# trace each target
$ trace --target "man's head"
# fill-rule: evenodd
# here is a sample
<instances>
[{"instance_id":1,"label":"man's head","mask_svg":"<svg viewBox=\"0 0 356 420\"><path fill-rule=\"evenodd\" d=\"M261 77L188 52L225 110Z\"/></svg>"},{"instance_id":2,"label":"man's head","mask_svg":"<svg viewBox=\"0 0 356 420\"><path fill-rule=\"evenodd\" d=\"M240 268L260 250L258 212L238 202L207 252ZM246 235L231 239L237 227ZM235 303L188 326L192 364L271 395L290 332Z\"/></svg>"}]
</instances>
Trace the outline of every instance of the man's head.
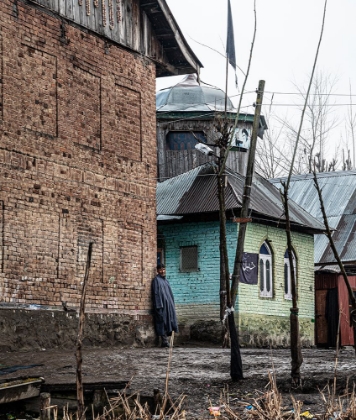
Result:
<instances>
[{"instance_id":1,"label":"man's head","mask_svg":"<svg viewBox=\"0 0 356 420\"><path fill-rule=\"evenodd\" d=\"M157 267L157 273L162 276L165 276L165 265L163 264L158 264Z\"/></svg>"}]
</instances>

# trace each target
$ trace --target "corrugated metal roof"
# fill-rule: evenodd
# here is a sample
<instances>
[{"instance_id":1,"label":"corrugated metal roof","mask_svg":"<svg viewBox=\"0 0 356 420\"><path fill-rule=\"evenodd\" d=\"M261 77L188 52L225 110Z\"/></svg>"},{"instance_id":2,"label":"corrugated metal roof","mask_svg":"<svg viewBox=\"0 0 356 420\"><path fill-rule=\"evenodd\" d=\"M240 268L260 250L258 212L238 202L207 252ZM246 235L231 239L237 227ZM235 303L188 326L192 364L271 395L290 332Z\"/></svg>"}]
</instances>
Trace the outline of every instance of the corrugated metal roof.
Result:
<instances>
[{"instance_id":1,"label":"corrugated metal roof","mask_svg":"<svg viewBox=\"0 0 356 420\"><path fill-rule=\"evenodd\" d=\"M207 163L188 172L160 183L157 187L157 215L182 215L217 212L219 208L217 193L216 165L212 163ZM259 175L255 175L251 193L251 206L253 219L257 220L268 221L274 220L275 223L285 220L280 194L276 187ZM226 209L240 209L245 180L244 176L227 169L227 184L225 198ZM295 203L290 200L290 210L292 227L299 228L314 232L323 230L323 225Z\"/></svg>"},{"instance_id":2,"label":"corrugated metal roof","mask_svg":"<svg viewBox=\"0 0 356 420\"><path fill-rule=\"evenodd\" d=\"M356 257L356 171L342 171L336 172L319 173L317 176L319 184L322 190L323 199L330 226L335 230L333 237L336 248L344 263L356 263ZM291 177L290 192L290 197L313 216L322 221L322 217L319 200L315 187L312 174L305 174ZM335 264L335 259L327 238L319 235L315 237L315 263L320 264ZM280 185L281 180L286 180L281 178L270 181L275 185Z\"/></svg>"}]
</instances>

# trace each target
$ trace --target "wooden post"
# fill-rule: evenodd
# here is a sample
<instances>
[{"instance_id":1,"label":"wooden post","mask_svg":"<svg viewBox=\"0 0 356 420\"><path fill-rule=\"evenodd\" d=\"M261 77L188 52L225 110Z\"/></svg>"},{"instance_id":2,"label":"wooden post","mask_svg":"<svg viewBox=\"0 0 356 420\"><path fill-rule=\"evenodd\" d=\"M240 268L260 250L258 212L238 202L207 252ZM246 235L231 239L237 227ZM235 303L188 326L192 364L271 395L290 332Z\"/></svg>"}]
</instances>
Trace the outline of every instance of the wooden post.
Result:
<instances>
[{"instance_id":1,"label":"wooden post","mask_svg":"<svg viewBox=\"0 0 356 420\"><path fill-rule=\"evenodd\" d=\"M233 381L237 381L243 378L242 361L239 346L239 339L235 323L234 310L240 277L240 273L244 249L245 236L247 227L247 222L249 219L249 214L250 196L254 171L255 154L260 121L261 110L265 84L264 80L259 81L253 127L248 161L241 212L241 221L239 225L238 240L235 257L230 296L228 296L228 310L229 308L228 319L231 342L230 376Z\"/></svg>"},{"instance_id":2,"label":"wooden post","mask_svg":"<svg viewBox=\"0 0 356 420\"><path fill-rule=\"evenodd\" d=\"M77 391L77 403L78 419L81 420L84 416L85 412L84 401L84 396L82 378L82 342L84 330L85 316L85 304L86 290L88 281L91 262L92 248L93 244L91 241L88 248L87 260L82 292L80 307L78 332L77 341L76 357L77 365L76 379Z\"/></svg>"},{"instance_id":3,"label":"wooden post","mask_svg":"<svg viewBox=\"0 0 356 420\"><path fill-rule=\"evenodd\" d=\"M234 306L236 298L239 281L240 272L240 268L242 264L242 260L244 248L245 235L248 221L250 221L249 212L250 196L254 171L255 154L257 142L257 136L259 129L261 110L265 85L265 81L261 80L259 83L257 95L255 113L248 161L245 180L244 193L242 198L241 219L239 226L238 242L237 247L234 265L234 270L232 279L231 294L231 305Z\"/></svg>"},{"instance_id":4,"label":"wooden post","mask_svg":"<svg viewBox=\"0 0 356 420\"><path fill-rule=\"evenodd\" d=\"M50 420L50 408L49 408L51 405L51 394L49 393L41 393L40 396L40 420Z\"/></svg>"}]
</instances>

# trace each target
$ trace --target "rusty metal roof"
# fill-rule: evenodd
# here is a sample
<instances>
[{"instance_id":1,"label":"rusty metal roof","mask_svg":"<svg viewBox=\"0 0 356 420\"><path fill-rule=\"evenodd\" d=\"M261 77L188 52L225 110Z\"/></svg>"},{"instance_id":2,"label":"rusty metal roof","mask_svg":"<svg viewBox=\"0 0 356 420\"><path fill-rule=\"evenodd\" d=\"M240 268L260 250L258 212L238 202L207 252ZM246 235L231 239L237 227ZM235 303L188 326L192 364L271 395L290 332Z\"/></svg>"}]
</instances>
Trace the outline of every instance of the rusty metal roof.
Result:
<instances>
[{"instance_id":1,"label":"rusty metal roof","mask_svg":"<svg viewBox=\"0 0 356 420\"><path fill-rule=\"evenodd\" d=\"M216 213L219 209L217 194L216 164L210 162L183 174L160 183L157 187L157 215L178 215L182 216L203 213ZM252 220L264 223L273 223L283 227L285 219L279 190L262 177L255 174L251 194L251 207ZM243 189L244 189L245 177L237 173L227 169L227 184L225 198L226 210L237 210L241 209ZM295 203L290 200L291 228L319 234L323 229L323 225Z\"/></svg>"},{"instance_id":2,"label":"rusty metal roof","mask_svg":"<svg viewBox=\"0 0 356 420\"><path fill-rule=\"evenodd\" d=\"M319 184L322 190L323 199L330 226L334 229L333 238L336 248L342 260L346 264L356 264L356 171L342 171L338 172L330 172L317 174ZM290 192L290 198L296 202L307 211L322 222L322 217L319 200L314 184L312 174L304 174L291 177ZM315 263L321 265L336 264L328 239L324 236L319 235L315 237ZM280 185L282 178L270 181L275 185Z\"/></svg>"}]
</instances>

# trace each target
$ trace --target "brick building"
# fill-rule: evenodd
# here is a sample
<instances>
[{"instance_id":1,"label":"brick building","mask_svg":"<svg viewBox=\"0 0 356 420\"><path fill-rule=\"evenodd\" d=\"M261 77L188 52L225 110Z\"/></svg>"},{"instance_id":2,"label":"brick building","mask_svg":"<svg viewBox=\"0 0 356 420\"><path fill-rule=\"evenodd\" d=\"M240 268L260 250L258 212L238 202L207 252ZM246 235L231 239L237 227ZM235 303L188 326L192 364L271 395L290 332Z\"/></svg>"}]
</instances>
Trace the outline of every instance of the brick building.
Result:
<instances>
[{"instance_id":1,"label":"brick building","mask_svg":"<svg viewBox=\"0 0 356 420\"><path fill-rule=\"evenodd\" d=\"M92 265L86 303L88 318L86 335L88 343L97 344L148 340L147 325L151 324L149 291L156 258L156 225L155 202L156 177L155 76L196 72L201 65L187 44L164 1L114 0L107 2L92 0L1 0L0 5L0 234L0 345L2 349L63 346L73 342L76 333L77 315L69 309L78 308L89 243L93 242Z\"/></svg>"}]
</instances>

